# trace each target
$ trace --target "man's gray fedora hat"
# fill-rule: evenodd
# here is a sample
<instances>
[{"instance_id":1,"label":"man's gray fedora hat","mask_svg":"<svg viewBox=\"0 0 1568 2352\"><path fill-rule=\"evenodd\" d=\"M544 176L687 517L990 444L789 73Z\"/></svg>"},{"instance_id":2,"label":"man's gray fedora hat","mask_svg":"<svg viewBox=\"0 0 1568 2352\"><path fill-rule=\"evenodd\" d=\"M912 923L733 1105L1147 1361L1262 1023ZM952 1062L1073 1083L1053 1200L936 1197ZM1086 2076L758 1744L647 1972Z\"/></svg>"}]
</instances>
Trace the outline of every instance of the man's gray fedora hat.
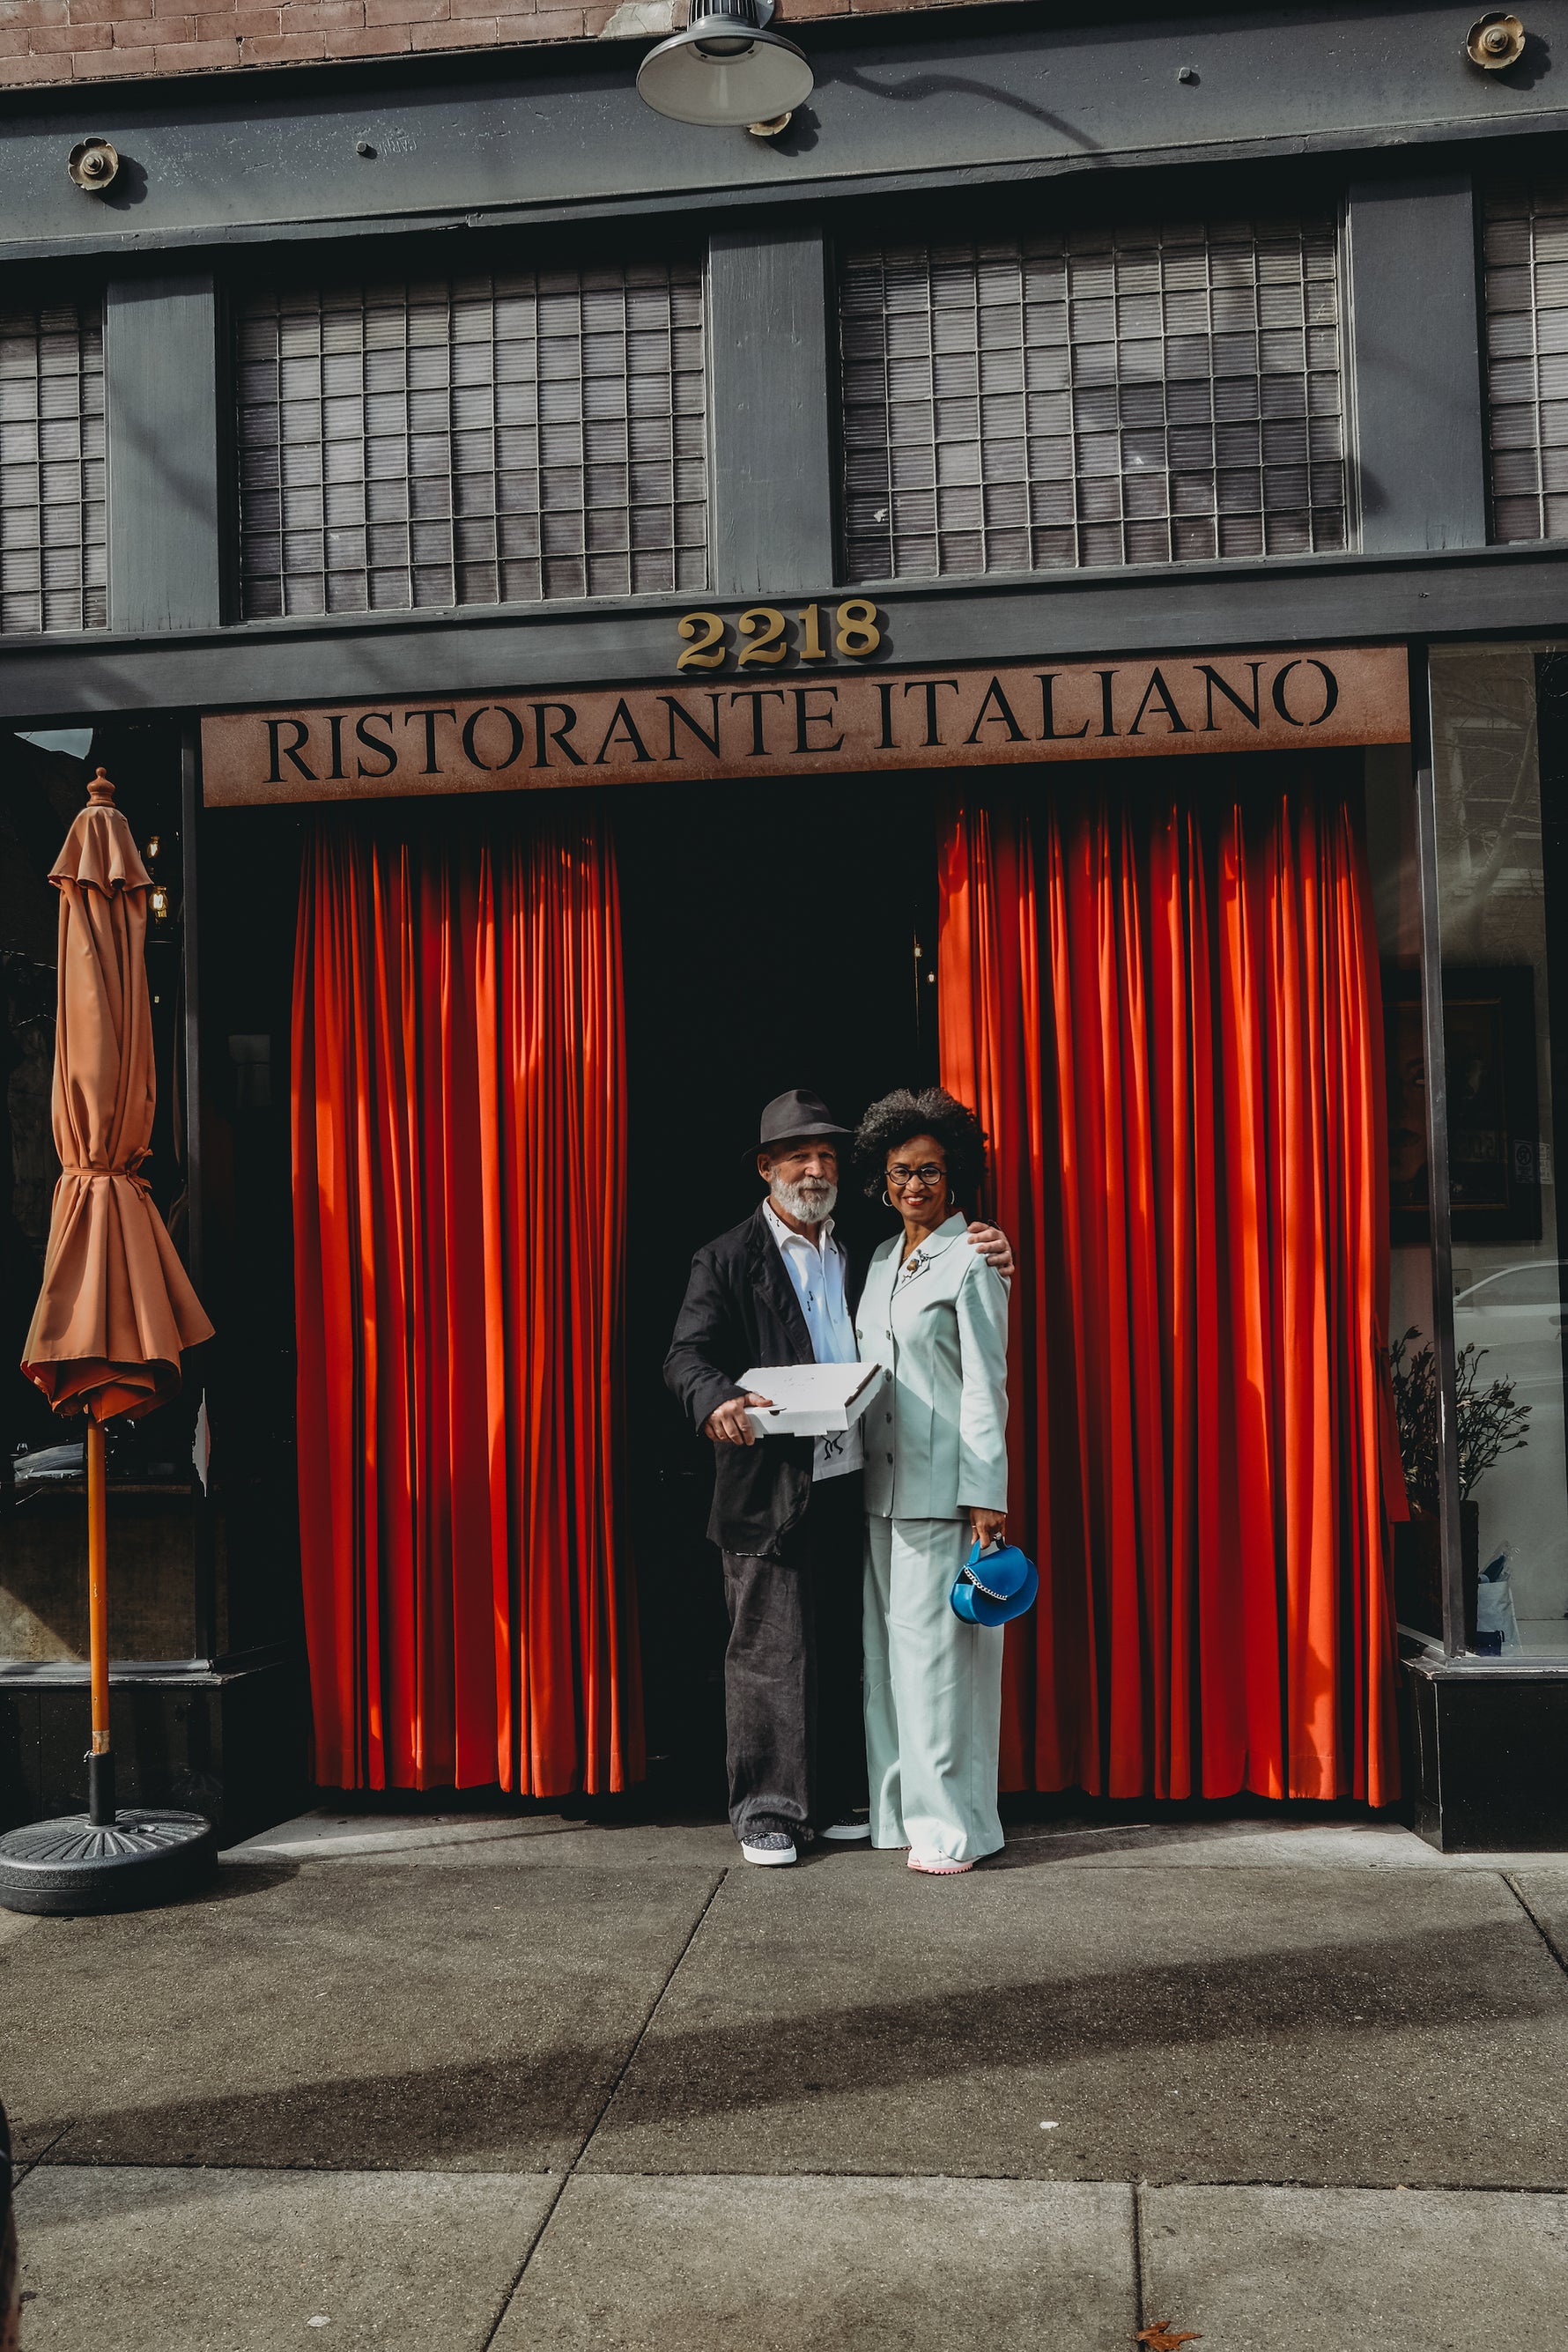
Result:
<instances>
[{"instance_id":1,"label":"man's gray fedora hat","mask_svg":"<svg viewBox=\"0 0 1568 2352\"><path fill-rule=\"evenodd\" d=\"M853 1130L833 1120L820 1096L798 1088L781 1094L769 1102L762 1112L758 1144L748 1152L749 1157L776 1149L781 1144L814 1137L848 1138Z\"/></svg>"}]
</instances>

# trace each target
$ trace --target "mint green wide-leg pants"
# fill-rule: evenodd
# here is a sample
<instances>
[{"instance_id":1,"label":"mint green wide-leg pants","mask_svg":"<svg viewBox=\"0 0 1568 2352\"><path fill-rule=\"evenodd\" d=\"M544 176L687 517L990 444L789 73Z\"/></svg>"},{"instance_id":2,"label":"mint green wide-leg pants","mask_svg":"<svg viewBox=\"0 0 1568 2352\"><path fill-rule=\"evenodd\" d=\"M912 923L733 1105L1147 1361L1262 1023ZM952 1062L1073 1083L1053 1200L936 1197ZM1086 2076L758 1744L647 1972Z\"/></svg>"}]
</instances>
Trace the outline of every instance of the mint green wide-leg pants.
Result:
<instances>
[{"instance_id":1,"label":"mint green wide-leg pants","mask_svg":"<svg viewBox=\"0 0 1568 2352\"><path fill-rule=\"evenodd\" d=\"M910 1847L919 1856L972 1861L1001 1850L1005 1841L996 1806L1004 1639L1002 1629L970 1626L952 1612L948 1596L973 1543L968 1521L897 1519L872 1515L868 1518L868 1558L864 1601L865 1702L872 1842L879 1848Z\"/></svg>"}]
</instances>

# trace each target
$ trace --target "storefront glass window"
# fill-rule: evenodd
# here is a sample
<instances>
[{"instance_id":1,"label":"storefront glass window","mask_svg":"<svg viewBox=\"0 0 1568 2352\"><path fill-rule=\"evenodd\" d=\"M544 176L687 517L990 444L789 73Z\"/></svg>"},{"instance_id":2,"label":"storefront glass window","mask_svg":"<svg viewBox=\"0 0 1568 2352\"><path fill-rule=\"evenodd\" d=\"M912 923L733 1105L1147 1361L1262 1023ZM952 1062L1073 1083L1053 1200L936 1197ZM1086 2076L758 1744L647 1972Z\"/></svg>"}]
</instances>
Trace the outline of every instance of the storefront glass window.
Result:
<instances>
[{"instance_id":1,"label":"storefront glass window","mask_svg":"<svg viewBox=\"0 0 1568 2352\"><path fill-rule=\"evenodd\" d=\"M1568 1458L1564 1440L1564 1291L1568 1265L1556 1181L1563 1084L1563 815L1568 786L1568 649L1490 646L1441 649L1432 658L1437 887L1445 1028L1465 1650L1510 1659L1568 1654ZM1417 1172L1394 1198L1394 1221L1413 1230L1425 1213ZM1405 1348L1406 1407L1418 1405L1425 1330Z\"/></svg>"},{"instance_id":2,"label":"storefront glass window","mask_svg":"<svg viewBox=\"0 0 1568 2352\"><path fill-rule=\"evenodd\" d=\"M858 580L1340 551L1348 541L1336 225L1324 219L1163 223L1050 231L992 242L850 248L843 257L840 296L847 574Z\"/></svg>"}]
</instances>

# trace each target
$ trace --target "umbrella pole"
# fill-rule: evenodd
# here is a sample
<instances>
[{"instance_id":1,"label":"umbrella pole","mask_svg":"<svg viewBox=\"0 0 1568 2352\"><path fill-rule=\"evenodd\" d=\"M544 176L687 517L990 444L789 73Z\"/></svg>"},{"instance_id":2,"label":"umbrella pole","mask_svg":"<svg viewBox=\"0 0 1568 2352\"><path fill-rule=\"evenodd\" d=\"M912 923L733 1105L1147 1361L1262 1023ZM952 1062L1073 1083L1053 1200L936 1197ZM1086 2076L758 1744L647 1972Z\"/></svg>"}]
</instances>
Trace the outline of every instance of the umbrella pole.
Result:
<instances>
[{"instance_id":1,"label":"umbrella pole","mask_svg":"<svg viewBox=\"0 0 1568 2352\"><path fill-rule=\"evenodd\" d=\"M88 1418L85 1446L88 1475L91 1746L88 1755L89 1826L85 1832L81 1812L0 1832L0 1907L36 1915L77 1916L128 1910L170 1900L188 1891L216 1863L215 1826L203 1815L149 1807L118 1814L110 1728L105 1438L102 1423Z\"/></svg>"},{"instance_id":2,"label":"umbrella pole","mask_svg":"<svg viewBox=\"0 0 1568 2352\"><path fill-rule=\"evenodd\" d=\"M86 1443L89 1528L89 1648L91 1689L91 1744L88 1760L90 1823L96 1828L113 1827L116 1818L114 1764L110 1747L107 1577L107 1527L104 1427L89 1413L87 1423Z\"/></svg>"}]
</instances>

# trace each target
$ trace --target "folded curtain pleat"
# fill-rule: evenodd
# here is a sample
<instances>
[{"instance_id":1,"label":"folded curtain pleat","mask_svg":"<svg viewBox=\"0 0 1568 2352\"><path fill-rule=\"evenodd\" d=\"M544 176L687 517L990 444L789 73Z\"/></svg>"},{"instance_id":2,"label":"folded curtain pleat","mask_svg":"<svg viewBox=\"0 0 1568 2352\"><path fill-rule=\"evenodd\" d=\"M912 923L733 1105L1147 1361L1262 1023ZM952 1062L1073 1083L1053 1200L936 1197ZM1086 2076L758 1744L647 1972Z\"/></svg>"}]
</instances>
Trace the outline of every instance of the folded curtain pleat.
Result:
<instances>
[{"instance_id":1,"label":"folded curtain pleat","mask_svg":"<svg viewBox=\"0 0 1568 2352\"><path fill-rule=\"evenodd\" d=\"M941 859L941 1050L943 1082L975 1107L992 1141L991 1207L1018 1249L1011 1346L1013 1491L1043 1579L1039 1608L1008 1632L1003 1786L1130 1796L1356 1797L1384 1804L1398 1793L1384 1368L1388 1276L1382 1013L1375 937L1354 770L1326 761L1179 762L1169 784L1100 769L1034 791L1014 783L953 793L944 814Z\"/></svg>"},{"instance_id":2,"label":"folded curtain pleat","mask_svg":"<svg viewBox=\"0 0 1568 2352\"><path fill-rule=\"evenodd\" d=\"M482 829L421 817L322 822L306 848L294 971L293 1124L301 1546L319 1779L344 1787L500 1786L538 1796L621 1789L641 1775L642 1742L635 1609L624 1513L621 1359L626 1213L625 1054L617 881L608 831L592 804L487 820Z\"/></svg>"}]
</instances>

